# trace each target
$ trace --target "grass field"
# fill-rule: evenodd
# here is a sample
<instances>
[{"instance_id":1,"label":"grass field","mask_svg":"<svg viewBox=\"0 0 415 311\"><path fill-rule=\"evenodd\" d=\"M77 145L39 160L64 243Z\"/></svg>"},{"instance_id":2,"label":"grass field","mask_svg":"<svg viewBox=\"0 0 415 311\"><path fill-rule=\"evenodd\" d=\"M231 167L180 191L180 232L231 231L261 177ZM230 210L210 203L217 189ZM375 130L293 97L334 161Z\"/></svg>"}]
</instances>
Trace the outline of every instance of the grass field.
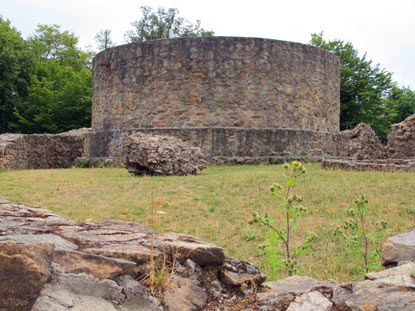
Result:
<instances>
[{"instance_id":1,"label":"grass field","mask_svg":"<svg viewBox=\"0 0 415 311\"><path fill-rule=\"evenodd\" d=\"M122 168L0 171L0 197L6 197L9 201L44 207L71 219L96 221L111 218L139 222L150 228L151 222L151 191L153 191L158 210L166 213L157 215L155 227L160 232L172 231L190 234L224 248L228 256L233 256L256 263L267 275L268 268L258 247L266 237L264 228L248 225L249 216L253 211L266 212L278 220L276 225L282 225L282 216L275 199L268 190L272 182L282 182L282 171L279 165L261 166L211 166L198 176L180 177L133 177ZM309 231L314 231L319 237L315 244L313 252L303 255L300 260L300 269L302 273L321 279L354 280L361 277L360 265L362 261L359 257L346 251L343 243L331 233L342 224L347 216L347 209L356 197L363 193L368 194L370 207L367 222L369 226L378 220L388 220L387 236L413 230L415 226L415 174L406 173L324 171L320 169L320 164L307 164L307 174L300 178L296 191L305 197L303 203L309 210L305 216L298 221L298 225L293 234L295 240L303 239ZM276 277L281 278L287 276L282 272Z\"/></svg>"}]
</instances>

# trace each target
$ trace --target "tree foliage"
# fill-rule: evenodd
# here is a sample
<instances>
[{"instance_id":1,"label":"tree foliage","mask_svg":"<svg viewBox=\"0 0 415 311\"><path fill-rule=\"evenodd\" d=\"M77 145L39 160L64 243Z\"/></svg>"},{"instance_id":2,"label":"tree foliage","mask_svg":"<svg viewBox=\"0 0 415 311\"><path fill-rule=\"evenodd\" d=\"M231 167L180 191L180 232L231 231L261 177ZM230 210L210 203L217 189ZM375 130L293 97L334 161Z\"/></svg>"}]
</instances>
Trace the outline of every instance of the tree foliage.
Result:
<instances>
[{"instance_id":1,"label":"tree foliage","mask_svg":"<svg viewBox=\"0 0 415 311\"><path fill-rule=\"evenodd\" d=\"M340 74L341 82L340 91L341 89L340 98L341 105L340 124L341 130L350 129L354 128L358 123L363 122L369 124L383 141L385 141L390 125L388 116L389 110L385 107L384 100L395 85L392 80L392 74L388 72L384 69L380 69L379 64L373 65L372 61L367 59L366 54L360 57L357 49L355 49L351 43L338 40L333 40L327 41L323 39L323 33L318 34L312 34L311 44L333 52L340 58L341 67Z\"/></svg>"},{"instance_id":2,"label":"tree foliage","mask_svg":"<svg viewBox=\"0 0 415 311\"><path fill-rule=\"evenodd\" d=\"M171 8L167 9L160 7L155 11L149 6L142 6L141 9L142 17L139 21L135 21L131 24L135 29L125 32L125 38L128 43L137 42L177 37L213 36L214 32L212 31L207 31L200 27L201 23L198 19L195 24L193 24L183 18L178 16L179 12L177 8Z\"/></svg>"},{"instance_id":3,"label":"tree foliage","mask_svg":"<svg viewBox=\"0 0 415 311\"><path fill-rule=\"evenodd\" d=\"M11 126L16 120L13 114L15 108L27 94L27 87L29 84L32 61L27 49L27 44L16 29L10 26L10 21L4 20L0 15L0 133L11 132L12 128Z\"/></svg>"},{"instance_id":4,"label":"tree foliage","mask_svg":"<svg viewBox=\"0 0 415 311\"><path fill-rule=\"evenodd\" d=\"M6 107L9 107L6 114L8 128L0 128L1 132L10 131L25 133L56 133L80 127L90 126L92 93L91 53L82 51L78 46L78 38L72 33L68 31L61 31L59 25L38 25L34 34L25 41L19 37L14 36L18 46L14 45L14 52L8 53L11 55L16 54L24 48L31 65L25 67L26 82L22 87L22 91L18 92L14 90L10 93L17 99L8 98ZM5 83L10 87L14 85L2 79L0 83ZM12 45L13 41L9 39L7 44Z\"/></svg>"},{"instance_id":5,"label":"tree foliage","mask_svg":"<svg viewBox=\"0 0 415 311\"><path fill-rule=\"evenodd\" d=\"M115 42L113 41L111 37L111 32L113 32L109 29L103 29L105 30L100 30L95 36L95 40L97 47L100 51L115 46Z\"/></svg>"},{"instance_id":6,"label":"tree foliage","mask_svg":"<svg viewBox=\"0 0 415 311\"><path fill-rule=\"evenodd\" d=\"M385 100L385 105L386 109L390 112L389 114L390 124L397 123L402 121L411 115L415 113L415 92L406 87L402 88L394 87Z\"/></svg>"}]
</instances>

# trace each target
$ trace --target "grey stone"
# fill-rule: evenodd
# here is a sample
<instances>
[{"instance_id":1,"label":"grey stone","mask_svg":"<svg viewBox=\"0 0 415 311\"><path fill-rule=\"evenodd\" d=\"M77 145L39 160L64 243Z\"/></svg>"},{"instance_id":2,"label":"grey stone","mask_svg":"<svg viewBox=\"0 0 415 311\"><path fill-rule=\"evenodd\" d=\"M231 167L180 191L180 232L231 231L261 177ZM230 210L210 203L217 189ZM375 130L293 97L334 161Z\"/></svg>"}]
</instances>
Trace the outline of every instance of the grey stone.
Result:
<instances>
[{"instance_id":1,"label":"grey stone","mask_svg":"<svg viewBox=\"0 0 415 311\"><path fill-rule=\"evenodd\" d=\"M122 288L115 283L114 281L106 279L102 280L96 279L92 275L88 275L84 273L78 274L65 274L63 273L58 275L52 280L51 284L57 288L69 291L72 293L79 295L91 296L111 301L113 300L118 301L122 301L126 298L122 292Z\"/></svg>"},{"instance_id":2,"label":"grey stone","mask_svg":"<svg viewBox=\"0 0 415 311\"><path fill-rule=\"evenodd\" d=\"M296 297L295 301L290 304L287 311L329 311L333 304L325 297L319 292L313 291L314 292L305 293L297 297Z\"/></svg>"},{"instance_id":3,"label":"grey stone","mask_svg":"<svg viewBox=\"0 0 415 311\"><path fill-rule=\"evenodd\" d=\"M168 311L194 311L202 309L205 305L207 300L207 296L203 289L197 285L196 281L188 279L182 278L178 278L173 281L170 288L166 292L163 298L163 301L166 306Z\"/></svg>"},{"instance_id":4,"label":"grey stone","mask_svg":"<svg viewBox=\"0 0 415 311\"><path fill-rule=\"evenodd\" d=\"M59 236L52 234L12 234L14 235L0 236L0 241L9 241L21 243L33 244L46 243L50 243L54 244L56 249L73 250L78 249L78 246L64 239Z\"/></svg>"},{"instance_id":5,"label":"grey stone","mask_svg":"<svg viewBox=\"0 0 415 311\"><path fill-rule=\"evenodd\" d=\"M159 301L150 295L143 285L136 281L130 276L124 275L120 277L115 281L123 288L123 293L125 294L126 298L124 302L120 306L120 311L134 311L138 310L143 311L155 311L162 310Z\"/></svg>"},{"instance_id":6,"label":"grey stone","mask_svg":"<svg viewBox=\"0 0 415 311\"><path fill-rule=\"evenodd\" d=\"M292 276L285 279L271 282L267 282L262 285L269 287L272 293L278 295L281 293L286 293L299 294L307 292L311 290L318 285L322 283L321 282L313 278L306 276Z\"/></svg>"},{"instance_id":7,"label":"grey stone","mask_svg":"<svg viewBox=\"0 0 415 311\"><path fill-rule=\"evenodd\" d=\"M65 311L70 310L60 304L54 299L50 297L45 295L40 295L37 299L31 310L32 311ZM70 306L73 307L73 306L74 305Z\"/></svg>"},{"instance_id":8,"label":"grey stone","mask_svg":"<svg viewBox=\"0 0 415 311\"><path fill-rule=\"evenodd\" d=\"M381 256L382 265L387 266L395 266L398 262L403 261L415 261L415 230L410 232L391 237L387 239L383 246L382 257Z\"/></svg>"},{"instance_id":9,"label":"grey stone","mask_svg":"<svg viewBox=\"0 0 415 311\"><path fill-rule=\"evenodd\" d=\"M371 280L375 280L389 277L398 276L402 276L404 275L411 276L412 272L415 271L415 263L407 263L407 264L388 269L378 272L374 272L365 274L365 278Z\"/></svg>"},{"instance_id":10,"label":"grey stone","mask_svg":"<svg viewBox=\"0 0 415 311\"><path fill-rule=\"evenodd\" d=\"M270 288L270 291L258 293L257 296L258 301L266 305L277 306L287 306L294 300L295 296L312 291L317 291L326 296L331 297L334 287L339 285L339 283L331 280L325 281L319 281L313 278L305 276L292 276L285 279L271 282L264 283L263 285Z\"/></svg>"}]
</instances>

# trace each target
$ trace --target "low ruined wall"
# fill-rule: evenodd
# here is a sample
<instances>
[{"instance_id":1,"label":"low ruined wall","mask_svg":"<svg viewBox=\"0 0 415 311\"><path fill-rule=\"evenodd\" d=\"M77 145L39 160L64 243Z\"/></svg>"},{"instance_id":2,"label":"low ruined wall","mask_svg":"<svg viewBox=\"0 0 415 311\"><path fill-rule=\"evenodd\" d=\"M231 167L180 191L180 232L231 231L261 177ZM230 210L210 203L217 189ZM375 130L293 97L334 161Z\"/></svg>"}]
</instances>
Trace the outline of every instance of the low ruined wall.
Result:
<instances>
[{"instance_id":1,"label":"low ruined wall","mask_svg":"<svg viewBox=\"0 0 415 311\"><path fill-rule=\"evenodd\" d=\"M48 134L6 134L0 135L0 169L35 169L58 168L67 168L73 165L76 158L84 156L85 142L85 135L77 133L65 133L56 135Z\"/></svg>"},{"instance_id":2,"label":"low ruined wall","mask_svg":"<svg viewBox=\"0 0 415 311\"><path fill-rule=\"evenodd\" d=\"M391 133L388 136L388 152L390 158L415 158L415 114L402 121L401 123L393 124Z\"/></svg>"},{"instance_id":3,"label":"low ruined wall","mask_svg":"<svg viewBox=\"0 0 415 311\"><path fill-rule=\"evenodd\" d=\"M341 169L346 170L369 171L375 171L398 172L396 171L405 172L415 172L415 159L380 159L360 160L349 158L339 158L335 159L323 159L322 164L322 169Z\"/></svg>"},{"instance_id":4,"label":"low ruined wall","mask_svg":"<svg viewBox=\"0 0 415 311\"><path fill-rule=\"evenodd\" d=\"M325 132L306 131L300 130L268 129L224 128L152 128L140 129L105 131L93 133L89 136L89 148L88 157L93 158L119 158L121 142L129 135L135 132L142 132L150 134L174 136L202 149L210 163L220 164L229 163L253 164L258 163L278 163L292 159L319 160L323 157L336 155L337 149L336 139L338 135Z\"/></svg>"}]
</instances>

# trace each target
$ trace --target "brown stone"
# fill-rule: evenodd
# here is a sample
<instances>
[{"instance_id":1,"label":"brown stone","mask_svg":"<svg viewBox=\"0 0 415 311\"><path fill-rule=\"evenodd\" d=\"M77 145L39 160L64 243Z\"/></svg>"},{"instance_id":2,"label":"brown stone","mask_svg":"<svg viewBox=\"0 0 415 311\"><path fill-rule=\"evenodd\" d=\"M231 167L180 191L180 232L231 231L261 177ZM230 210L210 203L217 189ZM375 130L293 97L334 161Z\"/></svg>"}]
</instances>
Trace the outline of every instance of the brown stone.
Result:
<instances>
[{"instance_id":1,"label":"brown stone","mask_svg":"<svg viewBox=\"0 0 415 311\"><path fill-rule=\"evenodd\" d=\"M150 248L137 244L128 243L130 244L114 244L106 245L100 248L87 248L83 250L85 252L98 255L115 258L120 258L125 260L132 261L138 264L148 262L152 253ZM160 252L156 248L153 252L153 258L157 258L160 256Z\"/></svg>"},{"instance_id":2,"label":"brown stone","mask_svg":"<svg viewBox=\"0 0 415 311\"><path fill-rule=\"evenodd\" d=\"M29 311L40 293L50 274L50 267L53 248L53 244L18 244L10 242L0 242L0 310L10 310Z\"/></svg>"},{"instance_id":3,"label":"brown stone","mask_svg":"<svg viewBox=\"0 0 415 311\"><path fill-rule=\"evenodd\" d=\"M225 284L231 286L240 286L245 283L246 284L250 284L254 283L258 285L259 285L265 281L266 277L266 276L262 274L259 275L246 273L238 273L230 271L225 271L221 276L221 281Z\"/></svg>"},{"instance_id":4,"label":"brown stone","mask_svg":"<svg viewBox=\"0 0 415 311\"><path fill-rule=\"evenodd\" d=\"M208 265L220 265L225 259L224 249L212 244L204 242L188 235L176 233L167 233L165 234L157 235L155 241L155 245L159 250L161 252L166 252L169 254L177 253L183 256L192 259L196 263L203 266Z\"/></svg>"},{"instance_id":5,"label":"brown stone","mask_svg":"<svg viewBox=\"0 0 415 311\"><path fill-rule=\"evenodd\" d=\"M128 275L133 274L136 263L131 261L117 258L112 258L83 252L59 250L55 250L53 254L53 261L59 264L61 270L66 273L83 273L90 274L99 279L113 279L122 274Z\"/></svg>"}]
</instances>

